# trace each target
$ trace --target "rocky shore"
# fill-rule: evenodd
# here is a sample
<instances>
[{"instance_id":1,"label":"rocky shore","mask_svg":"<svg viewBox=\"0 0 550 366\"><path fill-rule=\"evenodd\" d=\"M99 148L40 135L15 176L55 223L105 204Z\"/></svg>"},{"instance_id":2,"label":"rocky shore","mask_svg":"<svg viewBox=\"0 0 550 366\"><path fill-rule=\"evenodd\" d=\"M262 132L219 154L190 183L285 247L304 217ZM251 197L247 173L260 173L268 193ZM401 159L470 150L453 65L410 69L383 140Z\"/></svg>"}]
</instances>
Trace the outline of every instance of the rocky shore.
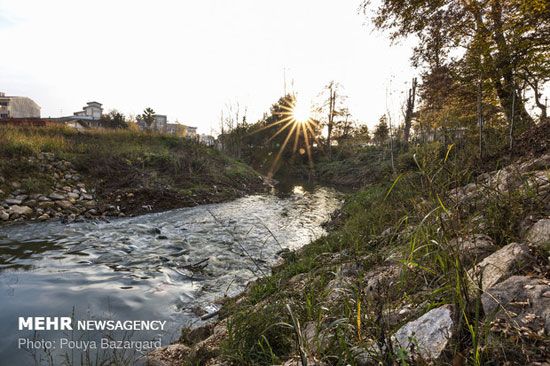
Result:
<instances>
[{"instance_id":1,"label":"rocky shore","mask_svg":"<svg viewBox=\"0 0 550 366\"><path fill-rule=\"evenodd\" d=\"M264 190L270 185L263 177L259 176L247 184L243 183L222 191L214 183L209 189L195 192L183 192L175 187L167 186L157 187L122 187L114 189L105 189L102 181L81 173L74 164L51 153L40 153L35 157L22 157L28 164L36 168L39 172L51 184L45 189L41 184L39 193L35 187L27 188L21 181L5 176L0 176L0 186L5 188L0 191L0 225L25 221L60 220L64 222L78 222L88 219L106 219L112 217L122 217L177 208L217 202Z\"/></svg>"}]
</instances>

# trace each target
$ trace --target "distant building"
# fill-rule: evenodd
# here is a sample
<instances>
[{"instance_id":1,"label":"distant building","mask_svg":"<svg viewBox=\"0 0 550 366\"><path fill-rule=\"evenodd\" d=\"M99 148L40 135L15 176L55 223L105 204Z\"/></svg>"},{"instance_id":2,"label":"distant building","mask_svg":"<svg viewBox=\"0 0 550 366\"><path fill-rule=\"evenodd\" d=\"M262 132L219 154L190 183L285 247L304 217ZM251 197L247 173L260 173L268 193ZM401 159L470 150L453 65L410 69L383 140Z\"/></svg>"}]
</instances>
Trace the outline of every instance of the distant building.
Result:
<instances>
[{"instance_id":1,"label":"distant building","mask_svg":"<svg viewBox=\"0 0 550 366\"><path fill-rule=\"evenodd\" d=\"M187 126L177 123L167 123L166 128L166 133L172 135L180 137L184 137L186 135L187 131Z\"/></svg>"},{"instance_id":2,"label":"distant building","mask_svg":"<svg viewBox=\"0 0 550 366\"><path fill-rule=\"evenodd\" d=\"M167 116L165 115L155 114L154 117L154 121L151 127L155 130L157 131L162 132L166 131L167 125Z\"/></svg>"},{"instance_id":3,"label":"distant building","mask_svg":"<svg viewBox=\"0 0 550 366\"><path fill-rule=\"evenodd\" d=\"M208 146L214 146L215 142L215 140L213 136L204 134L201 134L199 137L199 141L204 144Z\"/></svg>"},{"instance_id":4,"label":"distant building","mask_svg":"<svg viewBox=\"0 0 550 366\"><path fill-rule=\"evenodd\" d=\"M88 101L87 106L83 107L82 111L75 112L74 115L84 120L100 120L102 116L103 112L102 104L97 102L89 102Z\"/></svg>"},{"instance_id":5,"label":"distant building","mask_svg":"<svg viewBox=\"0 0 550 366\"><path fill-rule=\"evenodd\" d=\"M0 118L40 118L40 111L41 107L31 99L27 97L13 96L6 96L4 92L0 92Z\"/></svg>"},{"instance_id":6,"label":"distant building","mask_svg":"<svg viewBox=\"0 0 550 366\"><path fill-rule=\"evenodd\" d=\"M186 135L184 135L188 138L197 138L199 137L197 133L197 127L186 126Z\"/></svg>"}]
</instances>

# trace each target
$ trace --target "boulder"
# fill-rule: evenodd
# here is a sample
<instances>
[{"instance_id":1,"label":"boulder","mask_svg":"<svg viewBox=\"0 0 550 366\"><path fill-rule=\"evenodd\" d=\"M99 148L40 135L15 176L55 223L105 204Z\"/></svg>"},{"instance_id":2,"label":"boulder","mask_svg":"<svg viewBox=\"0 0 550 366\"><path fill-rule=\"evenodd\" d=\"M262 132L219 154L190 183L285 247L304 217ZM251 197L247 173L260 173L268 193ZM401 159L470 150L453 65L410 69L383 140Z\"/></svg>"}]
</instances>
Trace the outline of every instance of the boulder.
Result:
<instances>
[{"instance_id":1,"label":"boulder","mask_svg":"<svg viewBox=\"0 0 550 366\"><path fill-rule=\"evenodd\" d=\"M12 205L8 211L11 214L15 214L19 216L24 216L29 215L33 213L33 209L27 206L23 206L15 205L13 207Z\"/></svg>"},{"instance_id":2,"label":"boulder","mask_svg":"<svg viewBox=\"0 0 550 366\"><path fill-rule=\"evenodd\" d=\"M550 281L543 279L534 278L523 276L513 276L508 279L488 289L486 293L482 294L481 301L486 316L496 313L495 319L501 319L514 326L520 327L526 327L540 334L545 331L550 335Z\"/></svg>"},{"instance_id":3,"label":"boulder","mask_svg":"<svg viewBox=\"0 0 550 366\"><path fill-rule=\"evenodd\" d=\"M550 219L543 219L538 221L532 226L528 232L527 236L527 240L536 245L548 248L550 245Z\"/></svg>"},{"instance_id":4,"label":"boulder","mask_svg":"<svg viewBox=\"0 0 550 366\"><path fill-rule=\"evenodd\" d=\"M413 350L426 360L437 360L446 347L453 335L455 330L453 317L454 307L451 305L445 305L428 312L419 318L406 324L395 333L392 337L392 342L396 347L400 347L405 350ZM418 345L418 350L415 346Z\"/></svg>"},{"instance_id":5,"label":"boulder","mask_svg":"<svg viewBox=\"0 0 550 366\"><path fill-rule=\"evenodd\" d=\"M526 246L516 243L510 243L487 257L473 268L468 271L468 275L474 287L478 285L480 275L482 279L482 290L486 290L513 274L514 269L524 263L533 260Z\"/></svg>"}]
</instances>

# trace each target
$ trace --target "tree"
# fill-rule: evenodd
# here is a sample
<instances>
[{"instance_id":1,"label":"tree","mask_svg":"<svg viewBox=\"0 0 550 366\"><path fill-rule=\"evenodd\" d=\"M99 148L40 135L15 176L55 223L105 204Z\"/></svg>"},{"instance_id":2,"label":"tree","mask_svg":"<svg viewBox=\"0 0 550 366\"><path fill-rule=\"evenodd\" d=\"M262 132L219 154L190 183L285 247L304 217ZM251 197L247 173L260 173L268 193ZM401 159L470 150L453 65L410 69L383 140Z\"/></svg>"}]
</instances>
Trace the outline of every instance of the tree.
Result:
<instances>
[{"instance_id":1,"label":"tree","mask_svg":"<svg viewBox=\"0 0 550 366\"><path fill-rule=\"evenodd\" d=\"M112 128L116 129L120 128L124 129L128 128L128 124L126 121L126 117L121 113L116 110L111 110L109 113L102 115L101 120L102 125L106 128Z\"/></svg>"},{"instance_id":2,"label":"tree","mask_svg":"<svg viewBox=\"0 0 550 366\"><path fill-rule=\"evenodd\" d=\"M369 129L367 125L362 125L354 129L353 133L353 137L362 144L370 142L371 136L370 138L370 133Z\"/></svg>"},{"instance_id":3,"label":"tree","mask_svg":"<svg viewBox=\"0 0 550 366\"><path fill-rule=\"evenodd\" d=\"M384 115L380 117L379 122L376 126L374 132L374 140L378 145L382 145L388 140L389 134L389 130L387 122L387 117Z\"/></svg>"},{"instance_id":4,"label":"tree","mask_svg":"<svg viewBox=\"0 0 550 366\"><path fill-rule=\"evenodd\" d=\"M322 97L324 94L324 99L321 104L317 109L319 120L324 121L323 125L327 127L326 145L329 153L329 158L331 155L333 133L338 127L337 125L345 122L340 117L345 117L348 112L347 108L344 107L344 102L347 97L341 93L342 85L334 81L332 81L326 85L324 89L321 93Z\"/></svg>"},{"instance_id":5,"label":"tree","mask_svg":"<svg viewBox=\"0 0 550 366\"><path fill-rule=\"evenodd\" d=\"M435 2L430 0L409 1L395 0L383 0L374 17L374 24L376 28L389 30L393 40L415 34L419 41L414 51L413 59L415 64L430 64L437 67L442 67L449 58L451 51L466 50L463 55L479 55L478 73L483 78L487 78L497 97L503 113L509 124L515 118L521 127L528 127L533 121L526 110L520 87L515 79L521 75L528 75L527 71L534 72L541 66L540 60L548 60L550 41L550 16L547 2L536 0L475 0L471 1L445 0ZM543 72L536 71L536 75L549 75L547 62ZM364 0L361 7L365 10L369 9L370 1ZM473 64L464 62L459 66L466 68ZM541 88L533 83L534 88ZM457 57L458 61L464 60Z\"/></svg>"},{"instance_id":6,"label":"tree","mask_svg":"<svg viewBox=\"0 0 550 366\"><path fill-rule=\"evenodd\" d=\"M136 116L136 119L138 123L143 123L149 131L150 129L151 131L151 126L152 126L155 120L155 111L151 108L146 108L141 115Z\"/></svg>"}]
</instances>

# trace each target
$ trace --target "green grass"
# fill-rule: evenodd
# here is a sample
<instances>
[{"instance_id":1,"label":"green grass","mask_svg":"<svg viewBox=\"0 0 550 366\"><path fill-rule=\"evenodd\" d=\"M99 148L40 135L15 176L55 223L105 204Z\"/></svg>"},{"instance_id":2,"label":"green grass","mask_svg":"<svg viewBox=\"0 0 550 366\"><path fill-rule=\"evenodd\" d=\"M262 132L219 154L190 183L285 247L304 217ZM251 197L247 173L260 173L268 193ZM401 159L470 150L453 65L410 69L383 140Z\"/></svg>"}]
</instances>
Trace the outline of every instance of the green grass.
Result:
<instances>
[{"instance_id":1,"label":"green grass","mask_svg":"<svg viewBox=\"0 0 550 366\"><path fill-rule=\"evenodd\" d=\"M296 324L314 322L322 334L331 334L330 339L315 356L334 365L355 365L355 356L373 344L385 345L384 351L373 352L373 357L383 364L407 364L408 350L392 348L388 337L407 321L444 304L455 304L458 316L458 330L448 353L439 362L443 364L452 363L453 355L462 354L469 364L478 365L502 360L502 350L509 351L508 357L515 362L525 362L528 346L522 351L505 339L496 345L488 343L489 324L480 311L480 293L472 293L466 275L469 268L462 262L461 255L451 240L467 233L488 233L497 245L502 246L521 238L520 222L526 215L543 213L545 207L535 193L523 187L504 193L487 195L476 207L456 208L449 194L452 188L466 184L482 171L469 150L434 143L417 147L396 157L399 167L395 174L384 174L379 181L350 197L343 208L347 217L338 229L304 247L297 253L289 253L284 266L268 277L259 280L240 298L229 301L222 310L222 316L231 320L231 338L223 344L221 355L239 365L269 365L301 352L295 333L288 331L282 324L290 325L296 330ZM386 257L397 254L402 272L397 280L370 293L366 289L366 272L387 266ZM332 301L326 285L336 278L340 266L355 266L357 273L345 287L345 293ZM406 304L422 304L417 312L402 320L391 320L385 314ZM291 304L295 320L283 307ZM346 162L336 161L331 166L346 166ZM266 329L279 329L278 334L266 333ZM390 234L381 235L389 227Z\"/></svg>"},{"instance_id":2,"label":"green grass","mask_svg":"<svg viewBox=\"0 0 550 366\"><path fill-rule=\"evenodd\" d=\"M223 191L225 187L234 187L238 183L257 180L257 174L251 168L228 157L214 149L191 140L166 135L141 133L127 130L91 131L81 132L70 128L58 127L45 127L41 128L0 126L0 175L15 180L25 180L27 191L39 191L50 185L47 175L38 172L39 164L36 160L42 153L51 153L58 159L63 159L72 162L78 171L102 188L111 185L113 189L124 186L139 188L150 187L161 189L166 186L198 192L215 184Z\"/></svg>"}]
</instances>

